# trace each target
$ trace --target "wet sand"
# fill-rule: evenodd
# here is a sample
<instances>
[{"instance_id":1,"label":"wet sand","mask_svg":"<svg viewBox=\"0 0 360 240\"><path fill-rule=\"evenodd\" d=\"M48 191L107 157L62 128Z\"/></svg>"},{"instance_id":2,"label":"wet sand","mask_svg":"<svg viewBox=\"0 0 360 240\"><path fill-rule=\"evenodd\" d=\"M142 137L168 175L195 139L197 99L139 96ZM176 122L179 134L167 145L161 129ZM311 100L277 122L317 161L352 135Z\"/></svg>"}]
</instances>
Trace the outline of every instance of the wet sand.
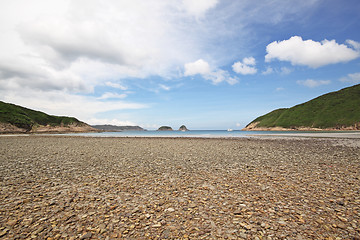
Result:
<instances>
[{"instance_id":1,"label":"wet sand","mask_svg":"<svg viewBox=\"0 0 360 240\"><path fill-rule=\"evenodd\" d=\"M51 136L1 136L0 144L0 239L217 239L358 239L360 235L360 152L359 139L277 138L204 139L190 138L98 138Z\"/></svg>"}]
</instances>

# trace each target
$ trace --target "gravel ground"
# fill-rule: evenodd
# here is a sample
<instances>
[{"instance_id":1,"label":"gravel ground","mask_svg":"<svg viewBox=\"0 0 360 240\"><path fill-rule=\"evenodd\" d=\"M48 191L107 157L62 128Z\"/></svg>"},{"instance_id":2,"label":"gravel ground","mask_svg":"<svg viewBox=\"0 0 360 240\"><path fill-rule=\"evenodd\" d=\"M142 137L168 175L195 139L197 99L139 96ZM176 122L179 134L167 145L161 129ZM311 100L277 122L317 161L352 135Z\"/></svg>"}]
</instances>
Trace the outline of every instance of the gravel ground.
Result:
<instances>
[{"instance_id":1,"label":"gravel ground","mask_svg":"<svg viewBox=\"0 0 360 240\"><path fill-rule=\"evenodd\" d=\"M2 136L0 140L0 239L214 239L360 239L360 148L339 139L225 139L139 138L98 138L51 136L20 136L12 137Z\"/></svg>"}]
</instances>

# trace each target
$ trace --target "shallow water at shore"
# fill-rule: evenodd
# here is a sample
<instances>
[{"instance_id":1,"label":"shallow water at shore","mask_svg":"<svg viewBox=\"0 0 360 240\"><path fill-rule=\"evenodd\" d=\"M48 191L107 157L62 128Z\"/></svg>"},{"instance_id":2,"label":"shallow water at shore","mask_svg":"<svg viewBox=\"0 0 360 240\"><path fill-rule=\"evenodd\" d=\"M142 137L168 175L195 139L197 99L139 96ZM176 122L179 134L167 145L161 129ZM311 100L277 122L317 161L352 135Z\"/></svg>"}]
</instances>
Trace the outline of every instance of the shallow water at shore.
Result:
<instances>
[{"instance_id":1,"label":"shallow water at shore","mask_svg":"<svg viewBox=\"0 0 360 240\"><path fill-rule=\"evenodd\" d=\"M90 133L70 133L64 135L76 136L99 137L180 137L209 138L233 138L252 137L256 136L265 137L313 137L348 138L360 138L360 131L325 131L321 132L309 131L303 132L305 131L246 131L236 130L232 131L222 130L193 130L191 131L134 131L112 132Z\"/></svg>"}]
</instances>

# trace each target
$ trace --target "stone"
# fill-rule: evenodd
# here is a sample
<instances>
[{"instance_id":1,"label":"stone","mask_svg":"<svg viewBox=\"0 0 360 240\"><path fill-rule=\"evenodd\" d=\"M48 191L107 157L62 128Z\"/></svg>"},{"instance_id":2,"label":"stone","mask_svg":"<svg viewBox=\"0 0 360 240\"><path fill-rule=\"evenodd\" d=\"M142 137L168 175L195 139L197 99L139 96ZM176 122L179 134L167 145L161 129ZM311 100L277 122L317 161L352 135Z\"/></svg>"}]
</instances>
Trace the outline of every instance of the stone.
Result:
<instances>
[{"instance_id":1,"label":"stone","mask_svg":"<svg viewBox=\"0 0 360 240\"><path fill-rule=\"evenodd\" d=\"M165 212L174 212L175 210L175 209L171 207L166 209L165 208Z\"/></svg>"},{"instance_id":2,"label":"stone","mask_svg":"<svg viewBox=\"0 0 360 240\"><path fill-rule=\"evenodd\" d=\"M154 228L158 228L162 226L161 223L157 223L151 226Z\"/></svg>"},{"instance_id":3,"label":"stone","mask_svg":"<svg viewBox=\"0 0 360 240\"><path fill-rule=\"evenodd\" d=\"M91 238L93 234L90 232L88 232L86 233L79 238L81 239L90 239Z\"/></svg>"}]
</instances>

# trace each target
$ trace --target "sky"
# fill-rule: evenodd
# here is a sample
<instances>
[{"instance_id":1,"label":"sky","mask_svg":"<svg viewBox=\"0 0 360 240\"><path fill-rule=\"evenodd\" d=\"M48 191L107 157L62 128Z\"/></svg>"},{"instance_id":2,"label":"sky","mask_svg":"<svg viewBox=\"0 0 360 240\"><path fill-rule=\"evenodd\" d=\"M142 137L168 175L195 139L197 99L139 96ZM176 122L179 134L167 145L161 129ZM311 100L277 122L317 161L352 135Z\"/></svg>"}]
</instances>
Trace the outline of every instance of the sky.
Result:
<instances>
[{"instance_id":1,"label":"sky","mask_svg":"<svg viewBox=\"0 0 360 240\"><path fill-rule=\"evenodd\" d=\"M321 95L360 83L360 0L237 0L109 0L105 1L95 0L0 0L0 100L55 115L72 116L91 124L137 125L150 130L166 125L176 129L184 124L190 129L241 129L257 117L279 108L291 107Z\"/></svg>"}]
</instances>

